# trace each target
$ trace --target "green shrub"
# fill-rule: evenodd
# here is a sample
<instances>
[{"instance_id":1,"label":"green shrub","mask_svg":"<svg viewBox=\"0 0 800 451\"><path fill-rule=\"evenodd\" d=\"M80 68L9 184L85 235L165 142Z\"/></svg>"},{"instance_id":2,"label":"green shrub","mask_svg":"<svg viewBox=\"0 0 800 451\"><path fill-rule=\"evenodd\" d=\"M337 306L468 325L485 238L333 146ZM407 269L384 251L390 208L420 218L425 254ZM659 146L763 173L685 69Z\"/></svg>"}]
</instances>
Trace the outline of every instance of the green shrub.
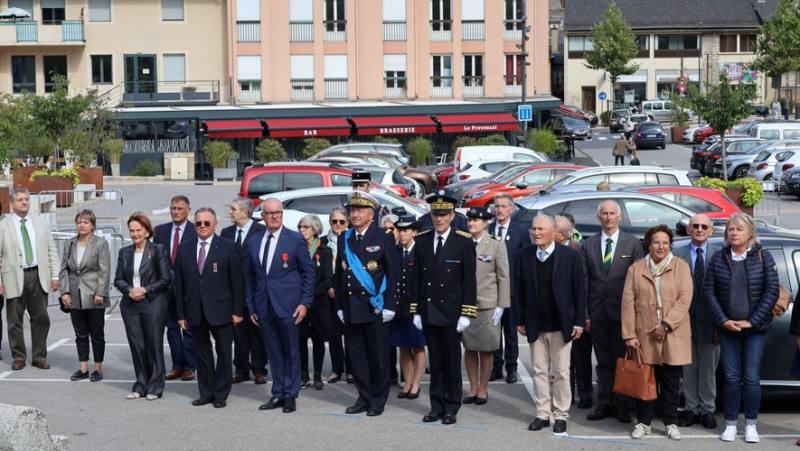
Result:
<instances>
[{"instance_id":1,"label":"green shrub","mask_svg":"<svg viewBox=\"0 0 800 451\"><path fill-rule=\"evenodd\" d=\"M204 149L205 158L207 163L211 164L213 168L217 169L226 168L227 166L228 157L232 149L231 145L227 142L223 141L210 141L205 144Z\"/></svg>"},{"instance_id":2,"label":"green shrub","mask_svg":"<svg viewBox=\"0 0 800 451\"><path fill-rule=\"evenodd\" d=\"M280 143L273 139L265 139L256 147L256 155L259 161L264 162L281 162L287 160L287 154Z\"/></svg>"},{"instance_id":3,"label":"green shrub","mask_svg":"<svg viewBox=\"0 0 800 451\"><path fill-rule=\"evenodd\" d=\"M326 139L322 138L308 138L304 140L305 146L303 150L304 157L308 158L312 157L317 154L321 151L328 148L332 145L330 141Z\"/></svg>"},{"instance_id":4,"label":"green shrub","mask_svg":"<svg viewBox=\"0 0 800 451\"><path fill-rule=\"evenodd\" d=\"M558 144L557 138L554 133L548 130L535 130L529 133L527 146L536 151L552 157L556 156L556 151Z\"/></svg>"},{"instance_id":5,"label":"green shrub","mask_svg":"<svg viewBox=\"0 0 800 451\"><path fill-rule=\"evenodd\" d=\"M611 112L612 111L607 110L602 112L599 116L602 126L608 126L609 124L609 120Z\"/></svg>"},{"instance_id":6,"label":"green shrub","mask_svg":"<svg viewBox=\"0 0 800 451\"><path fill-rule=\"evenodd\" d=\"M704 176L699 179L695 182L695 186L700 187L708 188L712 188L720 190L724 192L727 187L725 181L712 177Z\"/></svg>"},{"instance_id":7,"label":"green shrub","mask_svg":"<svg viewBox=\"0 0 800 451\"><path fill-rule=\"evenodd\" d=\"M424 138L418 137L408 143L407 148L412 165L415 166L425 165L434 158L433 147L433 142Z\"/></svg>"},{"instance_id":8,"label":"green shrub","mask_svg":"<svg viewBox=\"0 0 800 451\"><path fill-rule=\"evenodd\" d=\"M739 189L743 190L740 199L743 206L748 207L752 207L758 203L763 197L763 187L761 183L750 177L743 177L730 182L728 182L728 187L732 189Z\"/></svg>"},{"instance_id":9,"label":"green shrub","mask_svg":"<svg viewBox=\"0 0 800 451\"><path fill-rule=\"evenodd\" d=\"M70 178L75 186L79 183L80 177L75 169L62 168L57 170L50 169L46 169L33 172L28 180L33 183L37 178L49 176L53 177Z\"/></svg>"},{"instance_id":10,"label":"green shrub","mask_svg":"<svg viewBox=\"0 0 800 451\"><path fill-rule=\"evenodd\" d=\"M120 164L121 156L123 152L124 144L123 139L111 139L104 142L102 146L105 152L108 156L110 160L111 164Z\"/></svg>"},{"instance_id":11,"label":"green shrub","mask_svg":"<svg viewBox=\"0 0 800 451\"><path fill-rule=\"evenodd\" d=\"M134 176L145 177L151 177L162 174L162 170L160 165L154 161L148 160L140 160L136 165L130 174Z\"/></svg>"},{"instance_id":12,"label":"green shrub","mask_svg":"<svg viewBox=\"0 0 800 451\"><path fill-rule=\"evenodd\" d=\"M377 135L379 136L375 136L371 139L370 140L371 142L380 143L396 144L400 144L400 140L396 138L388 138L383 136Z\"/></svg>"},{"instance_id":13,"label":"green shrub","mask_svg":"<svg viewBox=\"0 0 800 451\"><path fill-rule=\"evenodd\" d=\"M509 144L507 139L502 135L498 134L495 134L480 138L476 141L478 145L491 146L495 145L500 146L506 146Z\"/></svg>"},{"instance_id":14,"label":"green shrub","mask_svg":"<svg viewBox=\"0 0 800 451\"><path fill-rule=\"evenodd\" d=\"M455 155L456 152L459 147L472 146L477 145L478 141L476 138L469 136L465 136L457 136L453 142L451 155Z\"/></svg>"}]
</instances>

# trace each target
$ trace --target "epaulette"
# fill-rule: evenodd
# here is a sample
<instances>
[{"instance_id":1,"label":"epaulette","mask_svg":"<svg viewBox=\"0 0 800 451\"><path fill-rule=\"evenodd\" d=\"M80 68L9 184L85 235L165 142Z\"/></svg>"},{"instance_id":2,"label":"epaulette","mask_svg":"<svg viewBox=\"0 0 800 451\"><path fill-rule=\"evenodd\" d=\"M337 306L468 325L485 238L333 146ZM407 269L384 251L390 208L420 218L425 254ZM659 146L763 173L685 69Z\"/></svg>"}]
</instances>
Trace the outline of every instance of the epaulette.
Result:
<instances>
[{"instance_id":1,"label":"epaulette","mask_svg":"<svg viewBox=\"0 0 800 451\"><path fill-rule=\"evenodd\" d=\"M502 237L494 235L490 235L492 239L493 239L497 241L502 241Z\"/></svg>"},{"instance_id":2,"label":"epaulette","mask_svg":"<svg viewBox=\"0 0 800 451\"><path fill-rule=\"evenodd\" d=\"M455 233L462 236L466 238L472 238L472 236L470 233L460 230L455 230Z\"/></svg>"},{"instance_id":3,"label":"epaulette","mask_svg":"<svg viewBox=\"0 0 800 451\"><path fill-rule=\"evenodd\" d=\"M386 230L385 228L385 234L388 234L393 233L392 230L387 228Z\"/></svg>"},{"instance_id":4,"label":"epaulette","mask_svg":"<svg viewBox=\"0 0 800 451\"><path fill-rule=\"evenodd\" d=\"M425 229L427 230L419 231L416 236L418 237L428 233L433 229Z\"/></svg>"}]
</instances>

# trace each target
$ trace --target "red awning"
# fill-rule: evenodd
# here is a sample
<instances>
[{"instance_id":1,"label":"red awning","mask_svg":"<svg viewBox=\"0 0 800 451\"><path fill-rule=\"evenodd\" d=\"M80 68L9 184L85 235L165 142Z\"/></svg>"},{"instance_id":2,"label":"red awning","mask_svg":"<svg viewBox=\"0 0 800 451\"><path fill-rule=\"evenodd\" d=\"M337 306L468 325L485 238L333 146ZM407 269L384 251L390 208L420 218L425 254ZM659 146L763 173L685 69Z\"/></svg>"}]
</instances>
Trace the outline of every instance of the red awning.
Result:
<instances>
[{"instance_id":1,"label":"red awning","mask_svg":"<svg viewBox=\"0 0 800 451\"><path fill-rule=\"evenodd\" d=\"M263 133L263 127L260 121L255 119L249 119L247 120L231 120L205 121L203 125L207 131L209 138L261 138Z\"/></svg>"},{"instance_id":2,"label":"red awning","mask_svg":"<svg viewBox=\"0 0 800 451\"><path fill-rule=\"evenodd\" d=\"M442 133L471 133L486 132L509 131L517 131L519 127L519 123L511 114L505 113L497 113L493 114L453 115L437 115L436 118L442 125Z\"/></svg>"},{"instance_id":3,"label":"red awning","mask_svg":"<svg viewBox=\"0 0 800 451\"><path fill-rule=\"evenodd\" d=\"M351 126L344 118L311 118L307 119L265 119L271 138L284 137L303 137L326 136L345 136L351 134Z\"/></svg>"},{"instance_id":4,"label":"red awning","mask_svg":"<svg viewBox=\"0 0 800 451\"><path fill-rule=\"evenodd\" d=\"M379 135L410 134L437 133L437 124L428 116L384 116L382 117L355 117L351 119L356 125L358 135Z\"/></svg>"}]
</instances>

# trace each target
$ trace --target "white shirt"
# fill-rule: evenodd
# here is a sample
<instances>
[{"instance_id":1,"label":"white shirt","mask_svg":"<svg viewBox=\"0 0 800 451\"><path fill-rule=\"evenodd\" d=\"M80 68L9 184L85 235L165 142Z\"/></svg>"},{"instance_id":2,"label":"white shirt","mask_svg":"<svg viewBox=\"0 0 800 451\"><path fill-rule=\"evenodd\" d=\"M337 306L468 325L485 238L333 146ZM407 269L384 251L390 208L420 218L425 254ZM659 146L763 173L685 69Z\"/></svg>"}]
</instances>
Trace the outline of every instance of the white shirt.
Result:
<instances>
[{"instance_id":1,"label":"white shirt","mask_svg":"<svg viewBox=\"0 0 800 451\"><path fill-rule=\"evenodd\" d=\"M501 224L498 222L496 222L495 233L496 236L500 237L502 241L504 241L506 236L507 235L510 223L510 217L509 217L506 222L505 224ZM500 232L500 226L504 229Z\"/></svg>"},{"instance_id":2,"label":"white shirt","mask_svg":"<svg viewBox=\"0 0 800 451\"><path fill-rule=\"evenodd\" d=\"M279 229L272 233L267 230L264 235L261 242L259 250L259 255L261 259L260 263L261 263L263 267L263 261L264 249L268 238L270 234L274 237L272 239L270 242L270 246L268 250L267 257L267 263L266 270L268 274L274 255L277 243L277 242L282 231L283 227L282 225Z\"/></svg>"},{"instance_id":3,"label":"white shirt","mask_svg":"<svg viewBox=\"0 0 800 451\"><path fill-rule=\"evenodd\" d=\"M35 267L38 266L37 256L36 235L30 214L28 214L23 218L20 217L16 214L12 214L14 221L21 252L22 259L21 264L23 268ZM33 260L29 266L25 260L25 249L21 231L22 221L25 218L25 225L29 238L31 246ZM53 278L57 280L57 275Z\"/></svg>"},{"instance_id":4,"label":"white shirt","mask_svg":"<svg viewBox=\"0 0 800 451\"><path fill-rule=\"evenodd\" d=\"M554 252L555 246L555 241L554 241L550 243L550 244L546 249L542 250L541 248L537 247L537 257L541 262L546 261L549 256ZM544 253L544 259L540 258L540 254Z\"/></svg>"},{"instance_id":5,"label":"white shirt","mask_svg":"<svg viewBox=\"0 0 800 451\"><path fill-rule=\"evenodd\" d=\"M85 246L77 245L77 251L75 255L75 262L78 266L80 264L82 260L86 250L87 246Z\"/></svg>"},{"instance_id":6,"label":"white shirt","mask_svg":"<svg viewBox=\"0 0 800 451\"><path fill-rule=\"evenodd\" d=\"M483 235L482 235L478 238L472 238L474 243L479 244L486 234L485 232Z\"/></svg>"},{"instance_id":7,"label":"white shirt","mask_svg":"<svg viewBox=\"0 0 800 451\"><path fill-rule=\"evenodd\" d=\"M695 264L697 256L697 249L702 249L702 254L704 262L707 263L708 259L707 251L708 247L708 242L705 242L702 246L698 247L694 243L690 243L690 250L691 258L690 256L691 268L694 273L695 268Z\"/></svg>"},{"instance_id":8,"label":"white shirt","mask_svg":"<svg viewBox=\"0 0 800 451\"><path fill-rule=\"evenodd\" d=\"M434 241L434 245L433 249L435 254L438 245L440 235L443 239L443 246L446 242L448 237L451 231L451 228L447 228L449 229L443 234L439 234L435 232Z\"/></svg>"},{"instance_id":9,"label":"white shirt","mask_svg":"<svg viewBox=\"0 0 800 451\"><path fill-rule=\"evenodd\" d=\"M403 251L406 252L410 253L413 249L415 245L415 241L412 240L409 247L407 247L407 248L403 246Z\"/></svg>"},{"instance_id":10,"label":"white shirt","mask_svg":"<svg viewBox=\"0 0 800 451\"><path fill-rule=\"evenodd\" d=\"M141 287L141 282L139 270L141 265L141 263L143 256L143 251L141 252L134 251L133 273L132 284L135 287Z\"/></svg>"},{"instance_id":11,"label":"white shirt","mask_svg":"<svg viewBox=\"0 0 800 451\"><path fill-rule=\"evenodd\" d=\"M753 248L751 247L750 247L741 254L736 254L732 247L731 250L731 256L733 261L741 261L746 260L747 256L747 253Z\"/></svg>"},{"instance_id":12,"label":"white shirt","mask_svg":"<svg viewBox=\"0 0 800 451\"><path fill-rule=\"evenodd\" d=\"M609 236L606 235L604 231L602 234L601 247L601 258L604 258L606 250L606 240L611 237L612 241L612 245L611 258L613 262L616 249L618 242L620 232L618 228L613 235Z\"/></svg>"},{"instance_id":13,"label":"white shirt","mask_svg":"<svg viewBox=\"0 0 800 451\"><path fill-rule=\"evenodd\" d=\"M206 257L208 257L208 255L210 248L211 242L215 235L213 233L208 239L204 241L198 237L198 242L196 248L196 262L200 263L199 262L199 260L201 245L203 242L207 243L205 247Z\"/></svg>"},{"instance_id":14,"label":"white shirt","mask_svg":"<svg viewBox=\"0 0 800 451\"><path fill-rule=\"evenodd\" d=\"M233 240L235 243L238 239L239 233L241 230L242 240L243 243L251 227L254 222L251 218L243 227L236 226L235 232Z\"/></svg>"}]
</instances>

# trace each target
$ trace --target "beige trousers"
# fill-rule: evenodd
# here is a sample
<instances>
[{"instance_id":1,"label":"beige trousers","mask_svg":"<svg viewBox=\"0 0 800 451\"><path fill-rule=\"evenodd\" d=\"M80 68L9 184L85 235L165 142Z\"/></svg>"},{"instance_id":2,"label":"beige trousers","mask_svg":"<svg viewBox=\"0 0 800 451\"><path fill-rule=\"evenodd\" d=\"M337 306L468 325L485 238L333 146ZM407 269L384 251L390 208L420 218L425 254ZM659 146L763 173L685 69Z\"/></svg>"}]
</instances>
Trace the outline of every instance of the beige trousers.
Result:
<instances>
[{"instance_id":1,"label":"beige trousers","mask_svg":"<svg viewBox=\"0 0 800 451\"><path fill-rule=\"evenodd\" d=\"M572 341L565 344L562 331L540 333L537 340L530 345L531 358L533 369L534 400L536 409L536 417L545 420L550 419L552 410L553 420L564 420L568 418L572 399L569 372ZM551 371L554 377L554 382L551 396L550 383L550 377Z\"/></svg>"}]
</instances>

